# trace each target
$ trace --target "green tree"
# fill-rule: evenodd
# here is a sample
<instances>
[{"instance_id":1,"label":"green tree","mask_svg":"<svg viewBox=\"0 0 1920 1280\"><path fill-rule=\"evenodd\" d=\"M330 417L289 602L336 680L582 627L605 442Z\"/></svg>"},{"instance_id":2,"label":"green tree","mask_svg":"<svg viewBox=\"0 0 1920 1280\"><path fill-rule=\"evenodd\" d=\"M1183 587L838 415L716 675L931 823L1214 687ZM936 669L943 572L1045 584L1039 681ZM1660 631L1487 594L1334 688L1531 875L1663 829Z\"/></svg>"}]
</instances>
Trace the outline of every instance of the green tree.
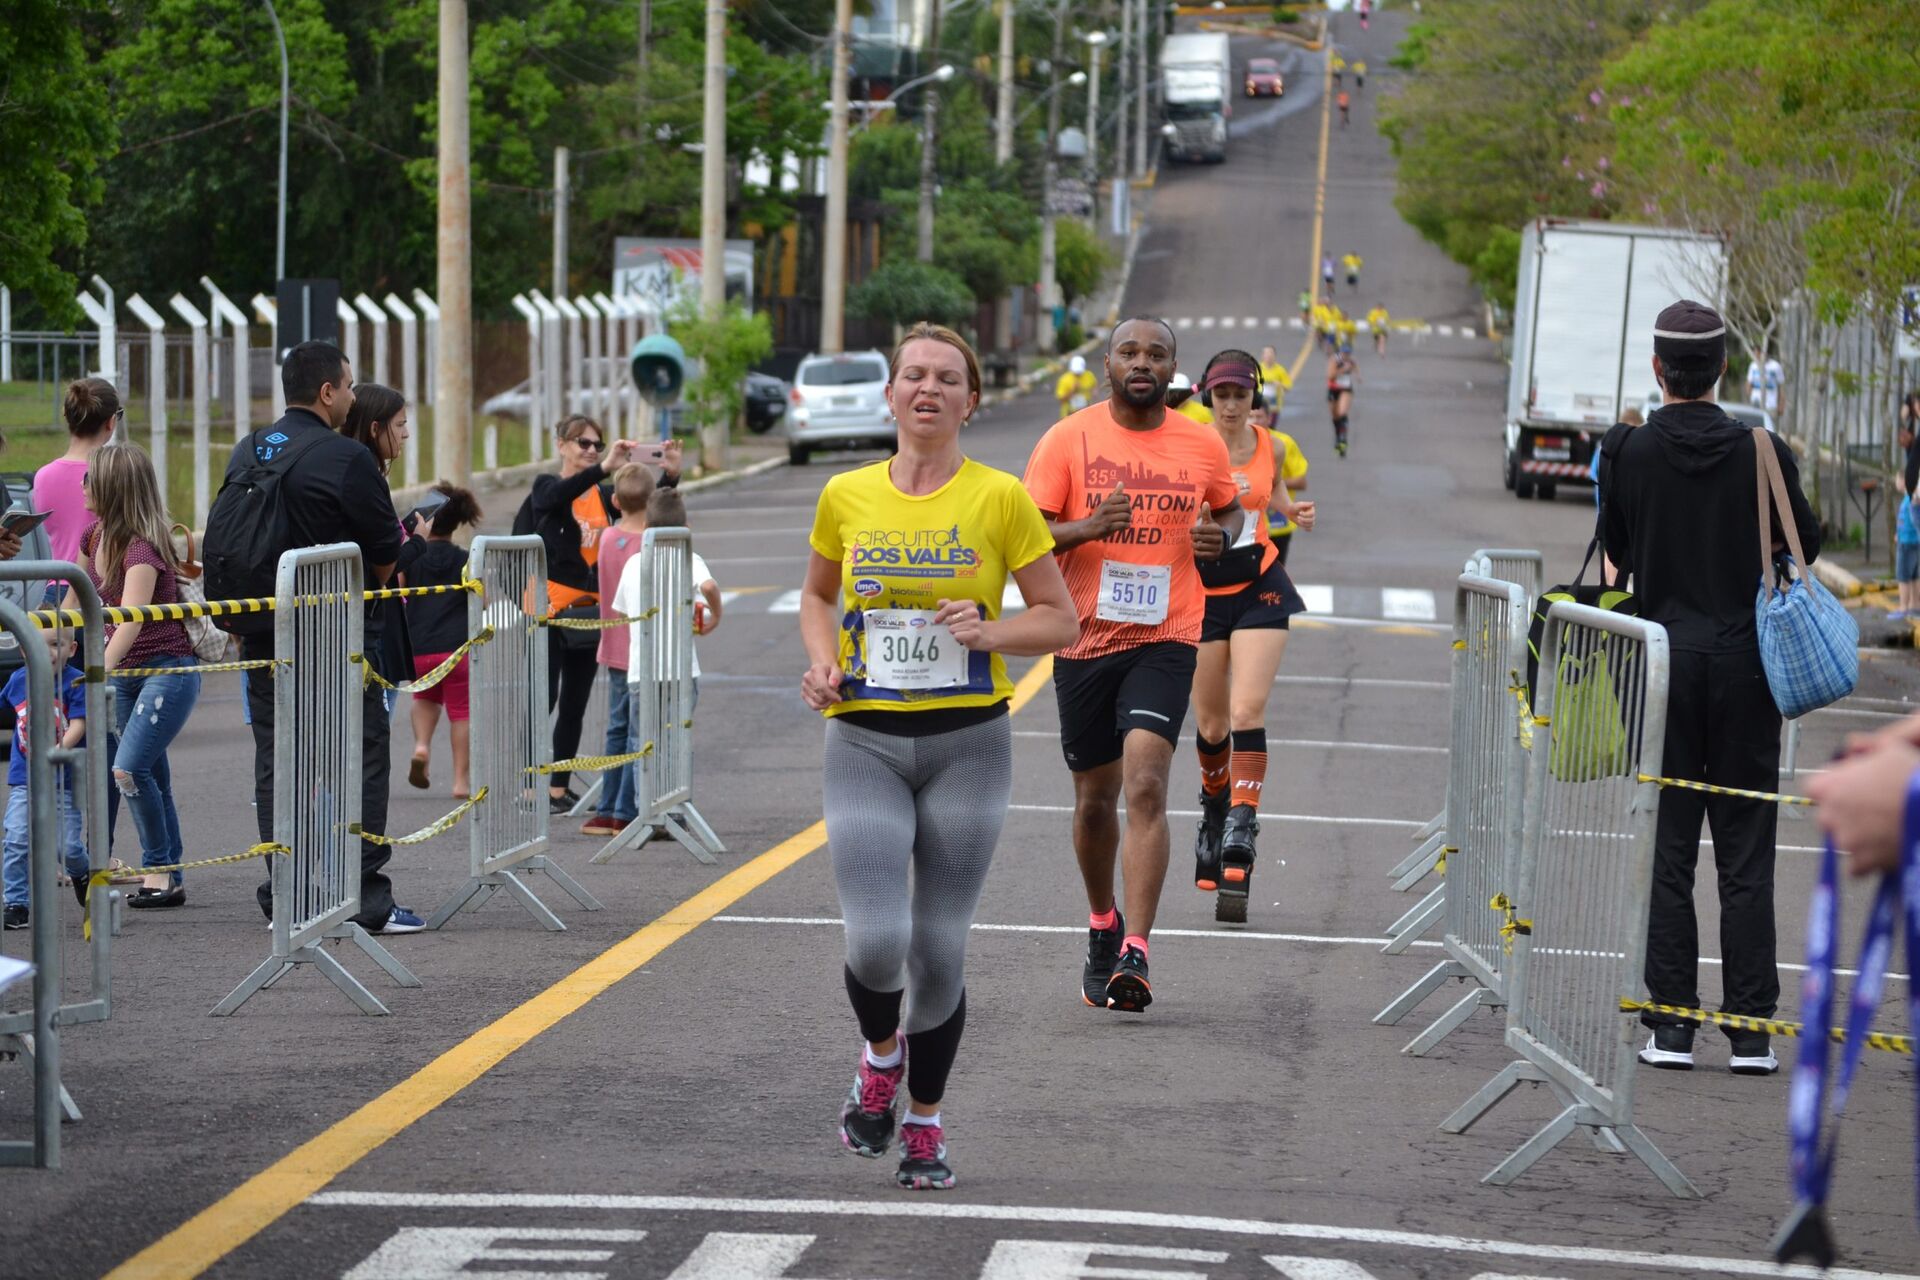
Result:
<instances>
[{"instance_id":1,"label":"green tree","mask_svg":"<svg viewBox=\"0 0 1920 1280\"><path fill-rule=\"evenodd\" d=\"M73 275L59 266L55 254L83 245L87 232L84 209L99 200L102 188L95 169L114 144L114 131L103 85L84 50L75 5L54 0L18 0L0 27L0 153L6 180L0 182L0 282L31 295L58 323L77 319Z\"/></svg>"},{"instance_id":2,"label":"green tree","mask_svg":"<svg viewBox=\"0 0 1920 1280\"><path fill-rule=\"evenodd\" d=\"M937 265L924 264L903 256L888 260L851 289L847 302L849 311L857 317L900 327L924 320L957 326L971 318L976 305L975 296L958 275Z\"/></svg>"},{"instance_id":3,"label":"green tree","mask_svg":"<svg viewBox=\"0 0 1920 1280\"><path fill-rule=\"evenodd\" d=\"M703 465L712 470L721 466L720 447L744 407L744 375L772 351L771 326L765 313L748 313L737 301L729 300L718 317L706 317L696 296L684 296L669 309L668 326L697 368L684 389L691 420L700 427Z\"/></svg>"},{"instance_id":4,"label":"green tree","mask_svg":"<svg viewBox=\"0 0 1920 1280\"><path fill-rule=\"evenodd\" d=\"M1055 271L1057 281L1067 305L1093 294L1104 276L1115 264L1114 254L1087 224L1077 218L1056 219Z\"/></svg>"}]
</instances>

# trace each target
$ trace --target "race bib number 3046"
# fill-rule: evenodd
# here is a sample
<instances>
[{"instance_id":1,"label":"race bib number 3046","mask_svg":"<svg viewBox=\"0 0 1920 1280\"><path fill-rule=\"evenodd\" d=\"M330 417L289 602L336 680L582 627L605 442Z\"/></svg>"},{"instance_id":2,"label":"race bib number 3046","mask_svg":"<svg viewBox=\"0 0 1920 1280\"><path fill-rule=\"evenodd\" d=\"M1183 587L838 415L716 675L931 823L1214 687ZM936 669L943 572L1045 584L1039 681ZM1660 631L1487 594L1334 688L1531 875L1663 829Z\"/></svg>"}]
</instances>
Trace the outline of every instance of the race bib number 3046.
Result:
<instances>
[{"instance_id":1,"label":"race bib number 3046","mask_svg":"<svg viewBox=\"0 0 1920 1280\"><path fill-rule=\"evenodd\" d=\"M1171 574L1171 567L1164 565L1141 565L1120 561L1104 560L1096 617L1107 621L1147 625L1163 624L1168 616Z\"/></svg>"},{"instance_id":2,"label":"race bib number 3046","mask_svg":"<svg viewBox=\"0 0 1920 1280\"><path fill-rule=\"evenodd\" d=\"M883 609L864 612L867 666L866 683L876 688L892 690L929 690L953 688L965 684L967 652L953 637L946 626L933 623L934 610Z\"/></svg>"}]
</instances>

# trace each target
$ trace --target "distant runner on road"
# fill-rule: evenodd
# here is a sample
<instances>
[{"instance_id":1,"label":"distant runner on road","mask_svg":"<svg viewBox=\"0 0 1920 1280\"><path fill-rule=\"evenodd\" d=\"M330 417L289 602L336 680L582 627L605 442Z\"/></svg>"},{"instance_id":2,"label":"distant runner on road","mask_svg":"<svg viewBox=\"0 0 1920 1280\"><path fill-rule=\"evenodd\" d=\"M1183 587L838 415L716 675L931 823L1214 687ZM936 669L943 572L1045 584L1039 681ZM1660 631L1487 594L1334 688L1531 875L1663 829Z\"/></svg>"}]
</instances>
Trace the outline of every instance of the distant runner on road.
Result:
<instances>
[{"instance_id":1,"label":"distant runner on road","mask_svg":"<svg viewBox=\"0 0 1920 1280\"><path fill-rule=\"evenodd\" d=\"M1340 115L1341 129L1346 129L1350 123L1350 96L1344 88L1337 93L1336 101Z\"/></svg>"},{"instance_id":2,"label":"distant runner on road","mask_svg":"<svg viewBox=\"0 0 1920 1280\"><path fill-rule=\"evenodd\" d=\"M1287 499L1306 490L1309 462L1293 437L1273 426L1274 419L1260 406L1256 405L1249 416L1255 427L1268 432L1280 447L1281 470L1280 475ZM1277 550L1280 563L1286 564L1294 526L1277 504L1268 508L1268 533Z\"/></svg>"},{"instance_id":3,"label":"distant runner on road","mask_svg":"<svg viewBox=\"0 0 1920 1280\"><path fill-rule=\"evenodd\" d=\"M1292 378L1287 366L1281 363L1274 346L1263 347L1260 360L1261 391L1264 408L1276 422L1284 405L1285 393L1292 389Z\"/></svg>"},{"instance_id":4,"label":"distant runner on road","mask_svg":"<svg viewBox=\"0 0 1920 1280\"><path fill-rule=\"evenodd\" d=\"M1366 319L1370 331L1372 335L1376 353L1381 355L1385 354L1390 324L1390 315L1383 305L1377 304L1368 311Z\"/></svg>"},{"instance_id":5,"label":"distant runner on road","mask_svg":"<svg viewBox=\"0 0 1920 1280\"><path fill-rule=\"evenodd\" d=\"M1344 457L1348 454L1348 427L1354 387L1357 379L1357 363L1353 357L1351 343L1343 340L1338 350L1329 357L1327 364L1327 396L1335 439L1335 449L1339 456Z\"/></svg>"},{"instance_id":6,"label":"distant runner on road","mask_svg":"<svg viewBox=\"0 0 1920 1280\"><path fill-rule=\"evenodd\" d=\"M1195 558L1214 559L1240 531L1243 516L1226 449L1216 432L1167 410L1164 396L1175 372L1176 338L1165 321L1138 316L1114 328L1106 361L1111 397L1054 425L1035 448L1024 481L1049 525L1081 625L1080 638L1056 657L1054 673L1064 756L1074 779L1073 841L1089 905L1089 934L1081 991L1086 1004L1137 1013L1151 1004L1147 945L1170 859L1165 799L1170 766L1189 698L1204 613L1204 596ZM1125 871L1125 913L1115 897L1116 857ZM1123 857L1117 806L1124 792L1128 814Z\"/></svg>"},{"instance_id":7,"label":"distant runner on road","mask_svg":"<svg viewBox=\"0 0 1920 1280\"><path fill-rule=\"evenodd\" d=\"M1056 382L1055 392L1062 417L1088 406L1097 387L1095 375L1087 368L1085 357L1077 354L1070 358L1067 369Z\"/></svg>"},{"instance_id":8,"label":"distant runner on road","mask_svg":"<svg viewBox=\"0 0 1920 1280\"><path fill-rule=\"evenodd\" d=\"M1356 253L1350 251L1344 255L1341 260L1349 290L1357 292L1359 284L1359 274L1365 260Z\"/></svg>"},{"instance_id":9,"label":"distant runner on road","mask_svg":"<svg viewBox=\"0 0 1920 1280\"><path fill-rule=\"evenodd\" d=\"M1326 289L1326 293L1329 300L1332 298L1336 279L1334 258L1331 254L1327 254L1322 257L1320 269L1322 281Z\"/></svg>"},{"instance_id":10,"label":"distant runner on road","mask_svg":"<svg viewBox=\"0 0 1920 1280\"><path fill-rule=\"evenodd\" d=\"M1199 564L1207 598L1192 697L1202 783L1200 827L1196 837L1194 884L1204 892L1216 892L1215 918L1223 922L1245 923L1256 851L1257 814L1268 763L1264 713L1286 645L1290 617L1306 610L1269 536L1266 515L1270 502L1305 530L1314 526L1314 503L1293 503L1282 480L1285 446L1252 421L1262 382L1261 371L1247 352L1229 349L1213 356L1200 381L1215 416L1215 428L1228 450L1232 473L1247 517L1236 540L1218 559Z\"/></svg>"},{"instance_id":11,"label":"distant runner on road","mask_svg":"<svg viewBox=\"0 0 1920 1280\"><path fill-rule=\"evenodd\" d=\"M809 664L800 682L804 700L826 716L823 800L830 852L846 933L845 987L866 1044L839 1120L842 1143L861 1156L881 1157L893 1137L895 1097L904 1079L910 1099L902 1124L898 1185L915 1190L952 1188L940 1107L965 1022L964 958L967 936L1011 796L1010 682L1002 655L1043 655L1072 642L1079 630L1045 522L1016 478L965 458L958 434L979 403L978 359L962 338L944 327L919 324L894 351L886 395L898 426L897 456L829 479L817 507L799 622ZM1001 617L1002 592L1010 574L1028 607L1012 617Z\"/></svg>"}]
</instances>

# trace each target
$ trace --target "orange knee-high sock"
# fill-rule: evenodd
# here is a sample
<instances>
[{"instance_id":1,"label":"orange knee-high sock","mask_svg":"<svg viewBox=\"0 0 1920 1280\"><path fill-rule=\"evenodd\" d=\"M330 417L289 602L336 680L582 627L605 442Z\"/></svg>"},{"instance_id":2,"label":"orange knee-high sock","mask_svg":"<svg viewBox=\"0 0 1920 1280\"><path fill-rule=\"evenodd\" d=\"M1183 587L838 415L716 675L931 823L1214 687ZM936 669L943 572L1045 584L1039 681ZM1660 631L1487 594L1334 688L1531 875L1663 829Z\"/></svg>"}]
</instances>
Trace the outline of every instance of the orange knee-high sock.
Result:
<instances>
[{"instance_id":1,"label":"orange knee-high sock","mask_svg":"<svg viewBox=\"0 0 1920 1280\"><path fill-rule=\"evenodd\" d=\"M1211 796L1218 795L1229 787L1231 779L1231 756L1229 740L1210 742L1196 733L1196 744L1204 794Z\"/></svg>"},{"instance_id":2,"label":"orange knee-high sock","mask_svg":"<svg viewBox=\"0 0 1920 1280\"><path fill-rule=\"evenodd\" d=\"M1267 766L1266 734L1263 727L1249 730L1233 730L1231 736L1231 751L1229 769L1233 805L1249 805L1258 809Z\"/></svg>"}]
</instances>

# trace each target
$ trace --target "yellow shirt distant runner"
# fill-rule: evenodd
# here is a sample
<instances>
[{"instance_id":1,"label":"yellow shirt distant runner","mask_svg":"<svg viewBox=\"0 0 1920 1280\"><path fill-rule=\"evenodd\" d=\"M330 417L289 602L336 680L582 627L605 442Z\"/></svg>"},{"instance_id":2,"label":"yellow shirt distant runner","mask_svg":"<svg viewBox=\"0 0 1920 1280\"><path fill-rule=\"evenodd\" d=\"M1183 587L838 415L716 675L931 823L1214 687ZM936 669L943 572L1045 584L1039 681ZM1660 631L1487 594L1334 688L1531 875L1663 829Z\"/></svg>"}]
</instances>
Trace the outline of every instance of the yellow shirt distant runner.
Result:
<instances>
[{"instance_id":1,"label":"yellow shirt distant runner","mask_svg":"<svg viewBox=\"0 0 1920 1280\"><path fill-rule=\"evenodd\" d=\"M1389 314L1384 307L1376 306L1369 311L1366 318L1370 331L1378 333L1385 330L1389 327L1390 319Z\"/></svg>"},{"instance_id":2,"label":"yellow shirt distant runner","mask_svg":"<svg viewBox=\"0 0 1920 1280\"><path fill-rule=\"evenodd\" d=\"M1283 490L1288 482L1304 477L1309 469L1308 459L1290 434L1270 428L1270 433L1282 447L1280 468L1275 489L1276 496ZM1269 514L1269 532L1272 538L1290 534L1298 527L1280 511L1276 502Z\"/></svg>"},{"instance_id":3,"label":"yellow shirt distant runner","mask_svg":"<svg viewBox=\"0 0 1920 1280\"><path fill-rule=\"evenodd\" d=\"M810 540L811 549L841 565L843 611L838 651L843 701L826 709L826 715L875 710L910 712L940 708L985 706L1011 698L1012 685L999 653L965 652L961 682L936 689L881 688L868 683L868 612L876 610L934 612L942 600L974 600L985 619L998 618L1008 576L1052 551L1054 544L1043 517L1019 479L969 459L947 483L931 494L915 497L896 489L885 461L831 477L821 495ZM938 646L958 647L945 630L916 615L894 615L902 621L901 635Z\"/></svg>"},{"instance_id":4,"label":"yellow shirt distant runner","mask_svg":"<svg viewBox=\"0 0 1920 1280\"><path fill-rule=\"evenodd\" d=\"M1097 384L1095 376L1090 370L1077 375L1065 371L1057 381L1055 394L1062 407L1063 415L1088 407L1092 403Z\"/></svg>"}]
</instances>

